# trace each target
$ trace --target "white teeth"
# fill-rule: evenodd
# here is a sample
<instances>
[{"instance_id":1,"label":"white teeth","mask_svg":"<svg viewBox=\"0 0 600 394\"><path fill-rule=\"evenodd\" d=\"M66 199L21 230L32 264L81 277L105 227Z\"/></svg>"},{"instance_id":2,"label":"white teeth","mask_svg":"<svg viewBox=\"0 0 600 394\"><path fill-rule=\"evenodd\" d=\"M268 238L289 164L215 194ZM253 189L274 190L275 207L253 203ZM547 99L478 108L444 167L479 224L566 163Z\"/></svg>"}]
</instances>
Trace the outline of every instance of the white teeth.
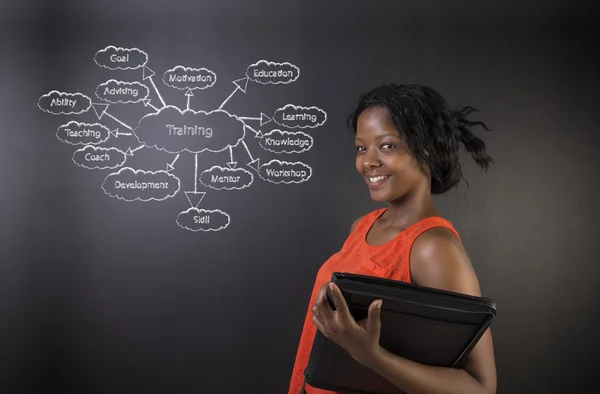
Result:
<instances>
[{"instance_id":1,"label":"white teeth","mask_svg":"<svg viewBox=\"0 0 600 394\"><path fill-rule=\"evenodd\" d=\"M390 176L388 175L385 176L369 177L370 182L375 183L385 179Z\"/></svg>"}]
</instances>

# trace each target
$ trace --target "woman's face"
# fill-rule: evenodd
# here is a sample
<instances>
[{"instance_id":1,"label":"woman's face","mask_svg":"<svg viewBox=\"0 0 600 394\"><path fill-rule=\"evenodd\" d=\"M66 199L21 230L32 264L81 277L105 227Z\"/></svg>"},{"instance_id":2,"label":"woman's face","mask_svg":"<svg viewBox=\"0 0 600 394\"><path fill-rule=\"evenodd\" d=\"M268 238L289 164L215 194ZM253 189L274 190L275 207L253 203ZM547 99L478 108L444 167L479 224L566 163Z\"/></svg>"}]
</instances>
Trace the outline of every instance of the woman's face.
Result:
<instances>
[{"instance_id":1,"label":"woman's face","mask_svg":"<svg viewBox=\"0 0 600 394\"><path fill-rule=\"evenodd\" d=\"M364 178L369 188L372 199L379 202L391 201L403 198L411 193L420 183L425 181L426 174L419 168L418 163L399 132L394 125L387 109L383 107L372 107L363 111L358 119L355 143L357 151L356 162L356 167L358 171Z\"/></svg>"}]
</instances>

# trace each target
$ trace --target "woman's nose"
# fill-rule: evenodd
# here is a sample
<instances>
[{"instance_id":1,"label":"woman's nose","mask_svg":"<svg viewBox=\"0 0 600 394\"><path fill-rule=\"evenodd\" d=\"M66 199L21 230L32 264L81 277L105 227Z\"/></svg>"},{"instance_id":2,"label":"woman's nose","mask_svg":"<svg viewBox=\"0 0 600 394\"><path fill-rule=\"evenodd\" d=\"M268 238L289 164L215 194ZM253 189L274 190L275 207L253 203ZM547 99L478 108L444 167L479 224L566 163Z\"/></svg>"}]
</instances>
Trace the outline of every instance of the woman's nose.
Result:
<instances>
[{"instance_id":1,"label":"woman's nose","mask_svg":"<svg viewBox=\"0 0 600 394\"><path fill-rule=\"evenodd\" d=\"M376 153L367 151L365 155L363 157L363 167L367 169L374 168L380 165L380 162Z\"/></svg>"}]
</instances>

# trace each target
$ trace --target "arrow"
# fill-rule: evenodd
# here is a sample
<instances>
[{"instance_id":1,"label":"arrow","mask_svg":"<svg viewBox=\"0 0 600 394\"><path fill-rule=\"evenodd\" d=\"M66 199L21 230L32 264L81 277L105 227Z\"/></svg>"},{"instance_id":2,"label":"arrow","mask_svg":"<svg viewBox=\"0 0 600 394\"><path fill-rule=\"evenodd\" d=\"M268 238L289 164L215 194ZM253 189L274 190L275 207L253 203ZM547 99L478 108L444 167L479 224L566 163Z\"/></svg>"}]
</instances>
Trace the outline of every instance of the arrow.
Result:
<instances>
[{"instance_id":1,"label":"arrow","mask_svg":"<svg viewBox=\"0 0 600 394\"><path fill-rule=\"evenodd\" d=\"M144 66L143 71L143 80L149 79L155 91L164 107L166 104L159 92L152 78L155 74L151 69L146 66ZM148 73L148 75L145 74Z\"/></svg>"},{"instance_id":2,"label":"arrow","mask_svg":"<svg viewBox=\"0 0 600 394\"><path fill-rule=\"evenodd\" d=\"M198 164L198 155L196 152L195 157L195 164L194 187L194 191L186 191L185 193L187 198L189 202L192 207L196 208L205 196L206 192L197 192Z\"/></svg>"},{"instance_id":3,"label":"arrow","mask_svg":"<svg viewBox=\"0 0 600 394\"><path fill-rule=\"evenodd\" d=\"M142 145L132 150L131 148L128 148L126 155L131 156L133 156L133 153L145 147L145 145Z\"/></svg>"},{"instance_id":4,"label":"arrow","mask_svg":"<svg viewBox=\"0 0 600 394\"><path fill-rule=\"evenodd\" d=\"M252 160L247 165L253 168L257 171L259 170L259 158L255 159L252 156L244 140L241 140L241 141L244 146L246 150L246 151Z\"/></svg>"},{"instance_id":5,"label":"arrow","mask_svg":"<svg viewBox=\"0 0 600 394\"><path fill-rule=\"evenodd\" d=\"M100 119L105 115L111 118L115 121L119 123L129 130L133 131L132 127L126 124L112 115L106 112L108 108L109 104L97 103L92 103L92 106L95 113L98 118L99 119Z\"/></svg>"},{"instance_id":6,"label":"arrow","mask_svg":"<svg viewBox=\"0 0 600 394\"><path fill-rule=\"evenodd\" d=\"M247 77L232 81L236 87L233 91L225 100L219 107L218 109L221 109L237 91L241 90L245 95L248 82L248 77Z\"/></svg>"},{"instance_id":7,"label":"arrow","mask_svg":"<svg viewBox=\"0 0 600 394\"><path fill-rule=\"evenodd\" d=\"M244 123L244 127L249 129L253 132L255 133L255 138L262 138L263 135L262 134L260 130L258 132L251 127L245 124Z\"/></svg>"},{"instance_id":8,"label":"arrow","mask_svg":"<svg viewBox=\"0 0 600 394\"><path fill-rule=\"evenodd\" d=\"M109 132L116 138L118 138L118 136L131 136L132 134L133 133L129 133L119 132L117 127L117 129Z\"/></svg>"},{"instance_id":9,"label":"arrow","mask_svg":"<svg viewBox=\"0 0 600 394\"><path fill-rule=\"evenodd\" d=\"M194 184L194 191L197 192L197 188L198 170L198 153L195 153L195 167Z\"/></svg>"},{"instance_id":10,"label":"arrow","mask_svg":"<svg viewBox=\"0 0 600 394\"><path fill-rule=\"evenodd\" d=\"M233 161L233 156L232 147L233 146L229 145L230 158L230 162L227 162L227 164L231 169L235 169L235 168L237 164L238 163Z\"/></svg>"},{"instance_id":11,"label":"arrow","mask_svg":"<svg viewBox=\"0 0 600 394\"><path fill-rule=\"evenodd\" d=\"M260 118L258 117L240 117L240 119L245 120L260 120L260 124L261 128L264 124L271 122L272 120L270 117L265 114L261 112L261 114Z\"/></svg>"},{"instance_id":12,"label":"arrow","mask_svg":"<svg viewBox=\"0 0 600 394\"><path fill-rule=\"evenodd\" d=\"M110 104L98 103L91 103L92 107L98 119L101 119L103 115L104 115L109 105ZM99 109L101 109L101 112L99 112Z\"/></svg>"},{"instance_id":13,"label":"arrow","mask_svg":"<svg viewBox=\"0 0 600 394\"><path fill-rule=\"evenodd\" d=\"M142 100L143 102L145 107L151 106L149 107L153 108L156 112L159 112L159 109L154 106L155 105L150 104L151 99L146 99Z\"/></svg>"},{"instance_id":14,"label":"arrow","mask_svg":"<svg viewBox=\"0 0 600 394\"><path fill-rule=\"evenodd\" d=\"M191 89L189 87L185 94L187 97L187 108L189 111L190 107L190 97L194 96Z\"/></svg>"},{"instance_id":15,"label":"arrow","mask_svg":"<svg viewBox=\"0 0 600 394\"><path fill-rule=\"evenodd\" d=\"M108 108L109 104L99 103L91 103L92 107L98 119L101 119L104 115L108 116L130 130L134 131L133 130L132 128L112 115L106 112Z\"/></svg>"},{"instance_id":16,"label":"arrow","mask_svg":"<svg viewBox=\"0 0 600 394\"><path fill-rule=\"evenodd\" d=\"M187 191L186 190L185 194L190 204L193 208L197 208L197 207L204 197L206 193L207 192Z\"/></svg>"},{"instance_id":17,"label":"arrow","mask_svg":"<svg viewBox=\"0 0 600 394\"><path fill-rule=\"evenodd\" d=\"M177 154L175 158L171 163L167 163L167 166L166 171L168 172L173 170L175 168L173 167L175 163L178 159L180 155L181 154Z\"/></svg>"}]
</instances>

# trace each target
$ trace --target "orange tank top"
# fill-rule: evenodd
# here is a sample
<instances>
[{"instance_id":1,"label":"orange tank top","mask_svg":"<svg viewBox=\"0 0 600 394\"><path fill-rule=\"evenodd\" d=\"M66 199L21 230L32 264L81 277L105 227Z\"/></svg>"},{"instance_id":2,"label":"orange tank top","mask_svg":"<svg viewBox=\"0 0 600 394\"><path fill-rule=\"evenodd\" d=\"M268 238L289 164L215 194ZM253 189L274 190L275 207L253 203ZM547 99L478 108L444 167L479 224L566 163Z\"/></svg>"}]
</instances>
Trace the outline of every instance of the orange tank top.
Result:
<instances>
[{"instance_id":1,"label":"orange tank top","mask_svg":"<svg viewBox=\"0 0 600 394\"><path fill-rule=\"evenodd\" d=\"M316 297L321 287L330 280L333 272L346 272L387 278L411 283L410 266L410 256L411 246L420 234L434 227L445 227L451 230L460 240L458 233L449 220L436 216L426 218L410 226L393 239L384 245L376 246L371 245L366 242L366 236L374 223L388 208L382 208L373 211L363 217L354 230L348 237L340 250L329 258L318 271L308 306L289 386L288 394L337 394L336 392L318 389L311 386L304 381L304 371L307 366L313 342L317 329L312 320L312 307L316 301Z\"/></svg>"}]
</instances>

